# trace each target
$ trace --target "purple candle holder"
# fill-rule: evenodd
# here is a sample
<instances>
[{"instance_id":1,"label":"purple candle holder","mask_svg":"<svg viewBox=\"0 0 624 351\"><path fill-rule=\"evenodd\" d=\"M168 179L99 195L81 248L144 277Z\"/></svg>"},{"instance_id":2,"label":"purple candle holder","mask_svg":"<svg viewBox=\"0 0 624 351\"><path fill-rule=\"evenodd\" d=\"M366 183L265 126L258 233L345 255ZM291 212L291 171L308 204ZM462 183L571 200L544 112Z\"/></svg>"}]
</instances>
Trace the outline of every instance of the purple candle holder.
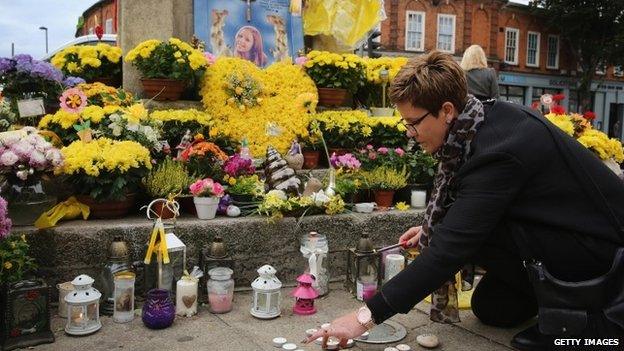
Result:
<instances>
[{"instance_id":1,"label":"purple candle holder","mask_svg":"<svg viewBox=\"0 0 624 351\"><path fill-rule=\"evenodd\" d=\"M153 289L147 292L147 298L143 306L142 313L142 319L145 326L151 329L163 329L168 327L173 323L175 316L175 306L170 297L168 290L162 289Z\"/></svg>"}]
</instances>

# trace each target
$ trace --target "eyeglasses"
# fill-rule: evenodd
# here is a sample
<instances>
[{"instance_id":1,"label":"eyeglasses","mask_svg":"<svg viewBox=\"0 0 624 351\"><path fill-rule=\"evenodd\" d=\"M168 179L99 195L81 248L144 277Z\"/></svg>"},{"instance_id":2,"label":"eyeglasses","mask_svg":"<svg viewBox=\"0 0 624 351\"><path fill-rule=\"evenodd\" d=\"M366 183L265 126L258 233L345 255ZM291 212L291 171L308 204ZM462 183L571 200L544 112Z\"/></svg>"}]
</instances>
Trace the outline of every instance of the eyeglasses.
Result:
<instances>
[{"instance_id":1,"label":"eyeglasses","mask_svg":"<svg viewBox=\"0 0 624 351\"><path fill-rule=\"evenodd\" d=\"M412 133L417 133L416 127L430 114L430 112L426 112L425 114L418 118L413 122L411 123L407 123L406 120L401 120L402 124L406 127L406 129Z\"/></svg>"}]
</instances>

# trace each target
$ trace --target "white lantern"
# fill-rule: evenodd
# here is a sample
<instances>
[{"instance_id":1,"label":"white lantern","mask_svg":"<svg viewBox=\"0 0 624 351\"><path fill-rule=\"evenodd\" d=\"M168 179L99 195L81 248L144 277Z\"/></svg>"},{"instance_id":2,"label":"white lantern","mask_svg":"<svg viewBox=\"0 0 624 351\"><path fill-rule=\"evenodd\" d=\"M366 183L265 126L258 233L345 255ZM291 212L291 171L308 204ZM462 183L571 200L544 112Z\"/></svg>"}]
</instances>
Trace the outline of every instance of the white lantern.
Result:
<instances>
[{"instance_id":1,"label":"white lantern","mask_svg":"<svg viewBox=\"0 0 624 351\"><path fill-rule=\"evenodd\" d=\"M84 335L92 333L100 329L102 325L99 316L99 301L101 294L98 290L92 287L94 280L87 275L83 274L75 278L72 283L75 289L65 296L65 301L67 305L67 323L65 329L66 333L72 335Z\"/></svg>"},{"instance_id":2,"label":"white lantern","mask_svg":"<svg viewBox=\"0 0 624 351\"><path fill-rule=\"evenodd\" d=\"M262 319L269 319L277 317L281 314L281 290L282 284L279 279L275 276L277 272L271 265L264 265L257 270L259 277L254 280L251 285L254 291L253 304L252 308L250 312L254 317Z\"/></svg>"}]
</instances>

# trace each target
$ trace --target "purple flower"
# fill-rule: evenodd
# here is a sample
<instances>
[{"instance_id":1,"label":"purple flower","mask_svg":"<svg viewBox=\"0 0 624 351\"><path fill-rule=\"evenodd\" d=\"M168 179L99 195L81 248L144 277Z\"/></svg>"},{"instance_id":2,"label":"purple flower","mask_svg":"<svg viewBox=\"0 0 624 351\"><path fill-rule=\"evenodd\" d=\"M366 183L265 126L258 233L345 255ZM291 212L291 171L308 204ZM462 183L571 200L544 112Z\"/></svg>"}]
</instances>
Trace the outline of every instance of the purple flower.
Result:
<instances>
[{"instance_id":1,"label":"purple flower","mask_svg":"<svg viewBox=\"0 0 624 351\"><path fill-rule=\"evenodd\" d=\"M0 240L4 239L8 236L11 229L12 223L11 219L9 218L8 217L8 212L7 203L1 196L0 198Z\"/></svg>"},{"instance_id":2,"label":"purple flower","mask_svg":"<svg viewBox=\"0 0 624 351\"><path fill-rule=\"evenodd\" d=\"M331 164L335 168L344 168L352 170L360 169L361 165L360 161L356 158L350 153L344 154L346 155L336 156L336 153L333 153L330 159Z\"/></svg>"},{"instance_id":3,"label":"purple flower","mask_svg":"<svg viewBox=\"0 0 624 351\"><path fill-rule=\"evenodd\" d=\"M67 76L63 82L63 85L68 88L70 88L74 87L79 84L85 83L85 80L79 77Z\"/></svg>"},{"instance_id":4,"label":"purple flower","mask_svg":"<svg viewBox=\"0 0 624 351\"><path fill-rule=\"evenodd\" d=\"M47 62L34 60L32 64L31 71L31 75L36 77L40 77L44 79L51 80L58 82L62 82L63 74L53 66Z\"/></svg>"},{"instance_id":5,"label":"purple flower","mask_svg":"<svg viewBox=\"0 0 624 351\"><path fill-rule=\"evenodd\" d=\"M242 175L253 175L255 172L255 168L252 163L251 159L242 158L239 154L235 154L232 156L230 156L223 166L224 171L231 177L236 177Z\"/></svg>"},{"instance_id":6,"label":"purple flower","mask_svg":"<svg viewBox=\"0 0 624 351\"><path fill-rule=\"evenodd\" d=\"M14 69L15 69L15 61L8 58L3 58L5 57L1 58L0 59L0 75L4 74Z\"/></svg>"},{"instance_id":7,"label":"purple flower","mask_svg":"<svg viewBox=\"0 0 624 351\"><path fill-rule=\"evenodd\" d=\"M32 66L33 60L31 56L27 54L18 54L13 57L16 63L15 67L18 72L24 72L28 73L32 70Z\"/></svg>"}]
</instances>

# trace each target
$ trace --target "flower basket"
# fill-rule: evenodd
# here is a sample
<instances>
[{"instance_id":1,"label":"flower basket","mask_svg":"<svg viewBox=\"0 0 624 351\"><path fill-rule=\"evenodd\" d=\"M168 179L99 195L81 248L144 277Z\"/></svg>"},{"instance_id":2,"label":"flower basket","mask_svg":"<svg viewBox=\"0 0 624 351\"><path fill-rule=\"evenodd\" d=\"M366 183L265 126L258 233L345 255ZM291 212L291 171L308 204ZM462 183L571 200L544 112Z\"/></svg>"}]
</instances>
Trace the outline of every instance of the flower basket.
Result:
<instances>
[{"instance_id":1,"label":"flower basket","mask_svg":"<svg viewBox=\"0 0 624 351\"><path fill-rule=\"evenodd\" d=\"M395 191L393 190L375 190L374 193L375 202L377 203L378 207L382 208L386 208L391 207L393 203L393 199Z\"/></svg>"},{"instance_id":2,"label":"flower basket","mask_svg":"<svg viewBox=\"0 0 624 351\"><path fill-rule=\"evenodd\" d=\"M194 197L193 199L196 209L198 218L204 220L214 219L215 218L219 202L219 197Z\"/></svg>"},{"instance_id":3,"label":"flower basket","mask_svg":"<svg viewBox=\"0 0 624 351\"><path fill-rule=\"evenodd\" d=\"M164 201L159 201L153 204L153 210L156 214L156 215L162 219L170 219L174 218L175 214L170 208L166 206L166 202Z\"/></svg>"},{"instance_id":4,"label":"flower basket","mask_svg":"<svg viewBox=\"0 0 624 351\"><path fill-rule=\"evenodd\" d=\"M340 106L344 106L347 102L349 98L349 93L347 89L339 88L318 88L319 104L323 106L333 107Z\"/></svg>"},{"instance_id":5,"label":"flower basket","mask_svg":"<svg viewBox=\"0 0 624 351\"><path fill-rule=\"evenodd\" d=\"M371 106L371 110L372 116L377 117L390 117L394 115L394 108L373 107L372 108Z\"/></svg>"},{"instance_id":6,"label":"flower basket","mask_svg":"<svg viewBox=\"0 0 624 351\"><path fill-rule=\"evenodd\" d=\"M143 88L145 98L152 99L159 101L167 101L165 100L175 101L179 99L185 88L185 82L181 80L158 78L142 78L141 81Z\"/></svg>"},{"instance_id":7,"label":"flower basket","mask_svg":"<svg viewBox=\"0 0 624 351\"><path fill-rule=\"evenodd\" d=\"M136 196L135 192L131 194L127 194L123 200L107 200L99 202L95 200L90 196L84 195L77 195L76 197L78 201L90 207L90 213L89 218L100 219L120 218L128 214L130 210L134 207Z\"/></svg>"}]
</instances>

